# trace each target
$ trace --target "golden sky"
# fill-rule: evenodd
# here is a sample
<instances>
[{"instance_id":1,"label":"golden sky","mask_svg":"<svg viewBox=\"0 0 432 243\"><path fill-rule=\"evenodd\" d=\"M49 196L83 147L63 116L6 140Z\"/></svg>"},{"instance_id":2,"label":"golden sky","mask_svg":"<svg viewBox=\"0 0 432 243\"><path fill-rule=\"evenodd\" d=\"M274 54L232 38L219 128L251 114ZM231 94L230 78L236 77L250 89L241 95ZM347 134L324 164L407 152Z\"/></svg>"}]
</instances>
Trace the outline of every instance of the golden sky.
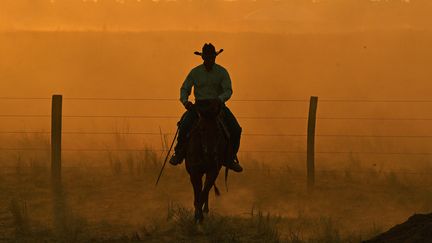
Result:
<instances>
[{"instance_id":1,"label":"golden sky","mask_svg":"<svg viewBox=\"0 0 432 243\"><path fill-rule=\"evenodd\" d=\"M281 32L285 33L300 32L323 32L395 29L399 28L412 29L429 29L432 22L430 13L432 9L432 2L425 0L405 0L383 1L353 0L317 0L313 1L297 0L272 1L268 0L250 1L246 0L236 1L194 1L108 0L88 1L74 0L2 0L0 4L0 29L12 30L16 29L85 30L163 30L238 31Z\"/></svg>"}]
</instances>

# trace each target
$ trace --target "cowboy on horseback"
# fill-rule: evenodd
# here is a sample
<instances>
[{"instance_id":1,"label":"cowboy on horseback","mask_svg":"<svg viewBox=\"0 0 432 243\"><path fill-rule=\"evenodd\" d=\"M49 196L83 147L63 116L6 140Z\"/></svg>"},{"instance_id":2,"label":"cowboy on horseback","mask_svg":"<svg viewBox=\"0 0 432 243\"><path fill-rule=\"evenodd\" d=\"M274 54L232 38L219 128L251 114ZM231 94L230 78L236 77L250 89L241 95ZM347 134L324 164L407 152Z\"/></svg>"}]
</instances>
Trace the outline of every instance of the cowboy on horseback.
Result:
<instances>
[{"instance_id":1,"label":"cowboy on horseback","mask_svg":"<svg viewBox=\"0 0 432 243\"><path fill-rule=\"evenodd\" d=\"M226 167L236 172L240 172L243 170L239 163L236 155L239 149L240 144L241 128L231 111L225 106L225 102L230 99L233 92L230 77L226 69L220 65L215 63L216 56L224 50L222 48L218 53L213 45L211 43L203 45L202 52L195 52L196 55L200 55L204 62L200 65L192 69L186 78L180 90L180 101L187 110L179 123L179 132L174 154L170 160L171 165L181 164L185 157L186 153L186 148L188 136L199 116L194 108L194 104L187 99L191 93L192 87L194 87L194 95L197 103L201 101L210 101L218 103L222 108L222 122L232 147L232 158L225 162Z\"/></svg>"}]
</instances>

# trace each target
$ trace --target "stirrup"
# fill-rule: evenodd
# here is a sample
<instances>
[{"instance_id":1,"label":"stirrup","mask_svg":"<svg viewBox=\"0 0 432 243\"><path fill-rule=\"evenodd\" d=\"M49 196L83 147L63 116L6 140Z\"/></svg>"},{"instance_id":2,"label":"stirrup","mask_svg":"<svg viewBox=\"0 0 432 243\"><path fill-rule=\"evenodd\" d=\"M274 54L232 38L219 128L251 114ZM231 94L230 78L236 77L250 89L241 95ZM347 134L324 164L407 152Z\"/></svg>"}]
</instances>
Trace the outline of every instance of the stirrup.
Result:
<instances>
[{"instance_id":1,"label":"stirrup","mask_svg":"<svg viewBox=\"0 0 432 243\"><path fill-rule=\"evenodd\" d=\"M174 166L182 163L184 158L178 153L174 153L170 159L169 162L170 164L174 165Z\"/></svg>"},{"instance_id":2,"label":"stirrup","mask_svg":"<svg viewBox=\"0 0 432 243\"><path fill-rule=\"evenodd\" d=\"M242 172L243 170L243 169L238 162L235 161L237 160L234 160L230 161L230 163L226 165L226 167L236 172Z\"/></svg>"}]
</instances>

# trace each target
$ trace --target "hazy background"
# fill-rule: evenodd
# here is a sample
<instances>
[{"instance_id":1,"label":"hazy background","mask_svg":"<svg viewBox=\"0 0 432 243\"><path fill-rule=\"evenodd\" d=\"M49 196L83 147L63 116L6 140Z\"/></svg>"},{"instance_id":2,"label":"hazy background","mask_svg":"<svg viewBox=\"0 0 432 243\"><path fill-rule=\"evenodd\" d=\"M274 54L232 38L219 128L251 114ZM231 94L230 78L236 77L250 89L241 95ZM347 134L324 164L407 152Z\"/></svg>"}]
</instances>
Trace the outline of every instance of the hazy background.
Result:
<instances>
[{"instance_id":1,"label":"hazy background","mask_svg":"<svg viewBox=\"0 0 432 243\"><path fill-rule=\"evenodd\" d=\"M245 134L284 134L305 135L307 123L305 119L247 119L251 117L307 117L309 96L314 95L321 97L317 117L392 118L432 118L430 103L399 103L325 102L325 99L357 99L424 100L430 97L431 69L427 66L432 60L430 17L431 4L427 1L238 1L229 2L222 1L85 1L4 0L0 4L0 27L3 31L0 35L0 78L2 85L0 97L49 97L53 94L64 94L64 115L146 115L179 117L184 110L177 100L180 85L191 68L202 62L193 52L200 49L206 41L226 50L216 61L230 70L234 91L233 99L299 99L307 102L227 102L239 118ZM335 120L318 120L317 134L368 135L431 135L432 131L428 120L406 121ZM427 152L431 150L429 138L340 138L318 137L317 151ZM174 132L176 119L150 119L64 118L64 131L91 131ZM244 136L242 150L305 151L305 137ZM50 114L50 100L18 101L6 99L0 103L1 114ZM4 130L49 130L49 118L4 118L1 123ZM106 136L65 136L65 148L88 147L85 141L91 140L92 148L97 146L94 140L106 142ZM88 101L66 100L70 97L161 98L168 98L174 101ZM160 137L132 135L127 138L128 147L159 146ZM384 163L390 158L368 155L368 164ZM300 156L289 154L267 154L267 159L275 157ZM428 161L429 155L414 156L415 160ZM407 160L406 156L392 155L391 160ZM347 154L333 155L331 160L344 159Z\"/></svg>"},{"instance_id":2,"label":"hazy background","mask_svg":"<svg viewBox=\"0 0 432 243\"><path fill-rule=\"evenodd\" d=\"M203 61L192 53L200 49L206 41L226 50L217 58L217 62L227 68L233 82L234 95L228 103L243 128L241 160L246 172L233 178L233 191L216 203L217 212L242 214L253 205L290 217L310 217L312 223L326 215L334 218L351 231L377 225L390 226L415 212L430 211L430 182L432 141L431 110L432 50L432 2L428 0L382 1L352 0L231 1L25 0L0 0L0 166L12 166L14 173L0 170L0 187L8 192L0 195L0 203L6 205L14 197L28 203L30 212L43 223L49 218L49 151L18 151L31 148L49 149L50 117L15 117L23 115L49 115L51 111L50 97L54 94L63 94L63 163L64 167L79 166L65 171L65 182L70 204L80 215L96 222L103 220L117 225L142 224L142 215L153 215L166 207L166 202L174 199L191 206L190 185L183 168L169 167L160 188L154 190L153 183L161 162L161 151L141 153L144 148L162 149L160 133L166 134L170 143L178 120L184 110L178 101L179 89L189 70ZM317 152L316 161L318 190L315 199L305 194L305 160L308 102L311 95L319 96L316 147ZM169 100L76 100L77 98L151 98ZM71 116L166 116L161 118L70 117ZM90 167L107 164L107 172ZM269 99L295 101L262 102ZM114 134L70 134L78 132ZM23 166L33 171L25 175ZM9 99L18 97L47 99ZM107 151L69 151L74 149ZM127 149L142 151L113 151Z\"/></svg>"},{"instance_id":3,"label":"hazy background","mask_svg":"<svg viewBox=\"0 0 432 243\"><path fill-rule=\"evenodd\" d=\"M250 1L246 0L230 1L211 0L207 1L188 1L184 0L174 1L127 0L3 0L0 4L0 29L44 29L65 30L69 29L128 30L153 30L226 31L244 31L296 33L311 32L329 32L395 29L430 29L430 13L432 2L425 0L287 0L278 1L264 0Z\"/></svg>"}]
</instances>

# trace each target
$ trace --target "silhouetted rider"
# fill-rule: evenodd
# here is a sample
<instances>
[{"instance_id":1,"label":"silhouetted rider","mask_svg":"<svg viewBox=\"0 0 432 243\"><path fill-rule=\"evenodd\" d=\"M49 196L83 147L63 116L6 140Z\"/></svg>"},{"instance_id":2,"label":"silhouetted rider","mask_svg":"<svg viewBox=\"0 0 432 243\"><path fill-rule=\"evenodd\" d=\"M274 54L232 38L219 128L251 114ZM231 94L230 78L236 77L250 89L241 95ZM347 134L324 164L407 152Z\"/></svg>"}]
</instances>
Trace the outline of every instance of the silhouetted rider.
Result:
<instances>
[{"instance_id":1,"label":"silhouetted rider","mask_svg":"<svg viewBox=\"0 0 432 243\"><path fill-rule=\"evenodd\" d=\"M230 99L233 92L230 77L226 69L220 65L215 63L216 56L224 50L216 52L215 47L210 43L204 45L202 49L202 53L196 51L195 54L200 55L204 61L202 64L192 69L186 78L180 90L180 101L187 110L182 119L179 125L179 135L175 149L175 153L170 160L171 164L176 165L182 163L186 153L186 144L187 136L198 116L192 108L194 104L188 100L191 93L192 87L194 87L194 94L196 101L201 100L215 100L221 104L222 108L224 123L227 128L233 148L233 158L227 162L225 166L237 172L241 172L243 169L239 164L236 155L239 149L240 144L241 128L231 111L225 106L225 102Z\"/></svg>"}]
</instances>

